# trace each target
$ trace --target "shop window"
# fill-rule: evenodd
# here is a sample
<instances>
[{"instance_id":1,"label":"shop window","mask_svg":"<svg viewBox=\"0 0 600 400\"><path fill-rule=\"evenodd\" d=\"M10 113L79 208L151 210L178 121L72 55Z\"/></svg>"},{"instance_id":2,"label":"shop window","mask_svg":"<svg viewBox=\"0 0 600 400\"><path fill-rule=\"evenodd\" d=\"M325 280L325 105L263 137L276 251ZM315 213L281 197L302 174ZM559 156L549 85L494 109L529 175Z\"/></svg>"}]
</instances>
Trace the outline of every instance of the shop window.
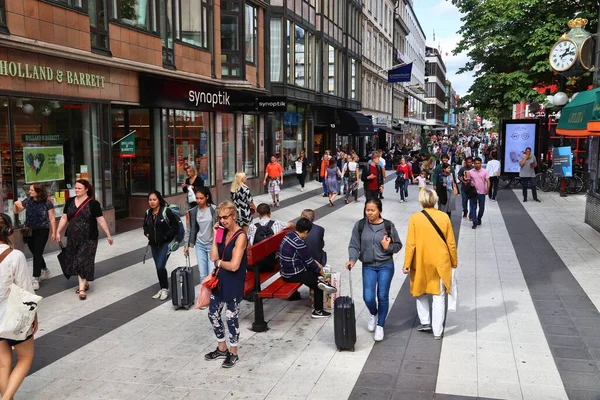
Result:
<instances>
[{"instance_id":1,"label":"shop window","mask_svg":"<svg viewBox=\"0 0 600 400\"><path fill-rule=\"evenodd\" d=\"M246 61L250 63L257 64L257 53L258 49L257 45L258 39L258 32L257 23L258 15L257 8L254 6L246 3L245 35L245 47Z\"/></svg>"},{"instance_id":2,"label":"shop window","mask_svg":"<svg viewBox=\"0 0 600 400\"><path fill-rule=\"evenodd\" d=\"M282 19L270 19L270 73L272 82L282 82Z\"/></svg>"},{"instance_id":3,"label":"shop window","mask_svg":"<svg viewBox=\"0 0 600 400\"><path fill-rule=\"evenodd\" d=\"M222 175L223 183L232 182L236 172L236 157L235 134L235 114L222 113L222 146L221 150L222 160Z\"/></svg>"},{"instance_id":4,"label":"shop window","mask_svg":"<svg viewBox=\"0 0 600 400\"><path fill-rule=\"evenodd\" d=\"M113 0L113 17L120 22L137 28L152 31L156 31L157 27L157 0Z\"/></svg>"},{"instance_id":5,"label":"shop window","mask_svg":"<svg viewBox=\"0 0 600 400\"><path fill-rule=\"evenodd\" d=\"M107 0L88 0L88 12L90 19L91 48L94 49L105 51L109 49L108 23L107 6L108 8Z\"/></svg>"},{"instance_id":6,"label":"shop window","mask_svg":"<svg viewBox=\"0 0 600 400\"><path fill-rule=\"evenodd\" d=\"M276 157L281 163L286 174L295 174L295 162L300 153L304 149L305 125L305 108L303 107L290 104L286 113L274 113L271 129L273 133L274 143L273 149Z\"/></svg>"},{"instance_id":7,"label":"shop window","mask_svg":"<svg viewBox=\"0 0 600 400\"><path fill-rule=\"evenodd\" d=\"M236 78L243 78L240 38L240 1L236 0L223 0L221 4L221 71L223 77Z\"/></svg>"},{"instance_id":8,"label":"shop window","mask_svg":"<svg viewBox=\"0 0 600 400\"><path fill-rule=\"evenodd\" d=\"M242 141L242 168L248 177L254 177L258 176L257 160L258 152L257 146L258 142L258 119L256 115L244 115L243 118Z\"/></svg>"},{"instance_id":9,"label":"shop window","mask_svg":"<svg viewBox=\"0 0 600 400\"><path fill-rule=\"evenodd\" d=\"M294 64L295 78L294 83L299 86L303 87L306 85L305 76L305 30L300 27L296 25L295 27L294 50Z\"/></svg>"},{"instance_id":10,"label":"shop window","mask_svg":"<svg viewBox=\"0 0 600 400\"><path fill-rule=\"evenodd\" d=\"M148 109L129 109L128 130L127 134L130 134L135 137L135 157L131 158L130 168L131 178L131 195L147 195L152 188L151 168L152 152L150 129L150 114Z\"/></svg>"},{"instance_id":11,"label":"shop window","mask_svg":"<svg viewBox=\"0 0 600 400\"><path fill-rule=\"evenodd\" d=\"M175 63L174 56L174 31L173 22L174 20L173 15L177 13L174 10L174 0L159 0L160 10L159 14L160 24L160 32L162 43L163 65L170 67L174 67Z\"/></svg>"},{"instance_id":12,"label":"shop window","mask_svg":"<svg viewBox=\"0 0 600 400\"><path fill-rule=\"evenodd\" d=\"M0 97L0 169L1 173L0 178L0 212L3 212L12 215L12 208L14 201L12 167L12 158L10 140L10 136L8 112L9 104L7 97ZM21 169L22 167L22 160L21 162Z\"/></svg>"},{"instance_id":13,"label":"shop window","mask_svg":"<svg viewBox=\"0 0 600 400\"><path fill-rule=\"evenodd\" d=\"M212 14L211 1L207 0L179 0L180 19L180 29L177 30L177 38L183 42L189 44L206 49L210 48L209 34L211 30Z\"/></svg>"},{"instance_id":14,"label":"shop window","mask_svg":"<svg viewBox=\"0 0 600 400\"><path fill-rule=\"evenodd\" d=\"M102 201L102 185L96 178L96 170L101 169L101 155L95 151L100 149L100 139L98 135L99 111L98 106L84 103L25 98L12 98L10 103L14 131L12 152L14 167L13 176L15 181L13 187L13 198L21 200L27 196L29 185L36 182L45 182L51 202L56 206L57 217L62 211L62 206L69 195L68 191L77 179L83 178L99 184L100 188L96 193L98 200ZM18 221L24 221L24 215L19 215Z\"/></svg>"}]
</instances>

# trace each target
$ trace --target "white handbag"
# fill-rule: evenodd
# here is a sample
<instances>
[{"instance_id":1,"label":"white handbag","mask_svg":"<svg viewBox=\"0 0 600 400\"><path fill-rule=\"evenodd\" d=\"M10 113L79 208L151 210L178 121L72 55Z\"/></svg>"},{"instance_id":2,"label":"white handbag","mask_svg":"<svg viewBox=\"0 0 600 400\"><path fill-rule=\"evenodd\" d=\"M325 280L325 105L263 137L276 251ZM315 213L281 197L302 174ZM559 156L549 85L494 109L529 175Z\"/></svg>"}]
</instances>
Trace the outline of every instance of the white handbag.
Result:
<instances>
[{"instance_id":1,"label":"white handbag","mask_svg":"<svg viewBox=\"0 0 600 400\"><path fill-rule=\"evenodd\" d=\"M7 299L0 304L0 337L5 339L20 340L26 339L35 318L39 304L43 297L31 293L12 283L10 289L10 293Z\"/></svg>"},{"instance_id":2,"label":"white handbag","mask_svg":"<svg viewBox=\"0 0 600 400\"><path fill-rule=\"evenodd\" d=\"M191 203L196 202L196 197L194 191L194 187L191 185L190 184L187 188L187 197L188 203Z\"/></svg>"},{"instance_id":3,"label":"white handbag","mask_svg":"<svg viewBox=\"0 0 600 400\"><path fill-rule=\"evenodd\" d=\"M457 276L456 269L452 269L452 278L450 292L448 295L448 311L452 312L456 312L458 304L458 281Z\"/></svg>"}]
</instances>

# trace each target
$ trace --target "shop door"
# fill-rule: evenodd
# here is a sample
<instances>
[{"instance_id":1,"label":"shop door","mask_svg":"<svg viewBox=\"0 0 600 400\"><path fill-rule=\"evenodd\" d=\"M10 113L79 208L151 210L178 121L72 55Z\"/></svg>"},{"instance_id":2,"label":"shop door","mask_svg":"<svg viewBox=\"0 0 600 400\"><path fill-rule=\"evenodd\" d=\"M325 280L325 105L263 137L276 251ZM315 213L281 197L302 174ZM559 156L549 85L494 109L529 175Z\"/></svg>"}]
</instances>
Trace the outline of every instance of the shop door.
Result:
<instances>
[{"instance_id":1,"label":"shop door","mask_svg":"<svg viewBox=\"0 0 600 400\"><path fill-rule=\"evenodd\" d=\"M129 217L129 198L131 194L131 158L129 158L127 153L121 153L122 142L128 143L128 139L132 136L128 128L129 125L127 109L111 109L112 125L112 154L113 199L113 203L115 210L115 219L121 219Z\"/></svg>"}]
</instances>

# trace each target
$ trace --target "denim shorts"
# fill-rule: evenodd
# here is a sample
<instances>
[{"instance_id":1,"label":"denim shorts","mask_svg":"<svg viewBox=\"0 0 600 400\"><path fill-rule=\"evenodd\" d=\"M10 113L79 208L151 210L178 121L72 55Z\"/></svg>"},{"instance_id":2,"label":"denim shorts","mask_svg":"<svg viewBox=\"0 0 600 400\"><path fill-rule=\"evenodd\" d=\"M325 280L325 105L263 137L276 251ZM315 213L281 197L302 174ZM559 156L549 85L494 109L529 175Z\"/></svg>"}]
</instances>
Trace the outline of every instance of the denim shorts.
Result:
<instances>
[{"instance_id":1,"label":"denim shorts","mask_svg":"<svg viewBox=\"0 0 600 400\"><path fill-rule=\"evenodd\" d=\"M9 346L12 347L23 343L27 341L33 337L33 333L26 338L27 339L21 340L17 340L2 338L0 338L0 341L6 341Z\"/></svg>"}]
</instances>

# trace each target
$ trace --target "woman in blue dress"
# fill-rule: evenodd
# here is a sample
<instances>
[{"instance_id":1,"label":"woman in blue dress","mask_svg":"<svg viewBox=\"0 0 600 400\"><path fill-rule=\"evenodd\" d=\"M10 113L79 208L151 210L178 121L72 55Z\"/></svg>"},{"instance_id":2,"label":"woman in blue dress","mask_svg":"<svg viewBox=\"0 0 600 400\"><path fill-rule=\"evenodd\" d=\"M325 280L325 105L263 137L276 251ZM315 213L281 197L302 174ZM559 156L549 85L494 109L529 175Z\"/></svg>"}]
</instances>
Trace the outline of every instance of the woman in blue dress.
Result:
<instances>
[{"instance_id":1,"label":"woman in blue dress","mask_svg":"<svg viewBox=\"0 0 600 400\"><path fill-rule=\"evenodd\" d=\"M329 202L331 207L335 206L333 202L339 191L339 184L338 177L342 178L341 177L341 172L338 167L336 160L332 158L329 161L328 167L326 168L325 175L326 184L327 184Z\"/></svg>"}]
</instances>

